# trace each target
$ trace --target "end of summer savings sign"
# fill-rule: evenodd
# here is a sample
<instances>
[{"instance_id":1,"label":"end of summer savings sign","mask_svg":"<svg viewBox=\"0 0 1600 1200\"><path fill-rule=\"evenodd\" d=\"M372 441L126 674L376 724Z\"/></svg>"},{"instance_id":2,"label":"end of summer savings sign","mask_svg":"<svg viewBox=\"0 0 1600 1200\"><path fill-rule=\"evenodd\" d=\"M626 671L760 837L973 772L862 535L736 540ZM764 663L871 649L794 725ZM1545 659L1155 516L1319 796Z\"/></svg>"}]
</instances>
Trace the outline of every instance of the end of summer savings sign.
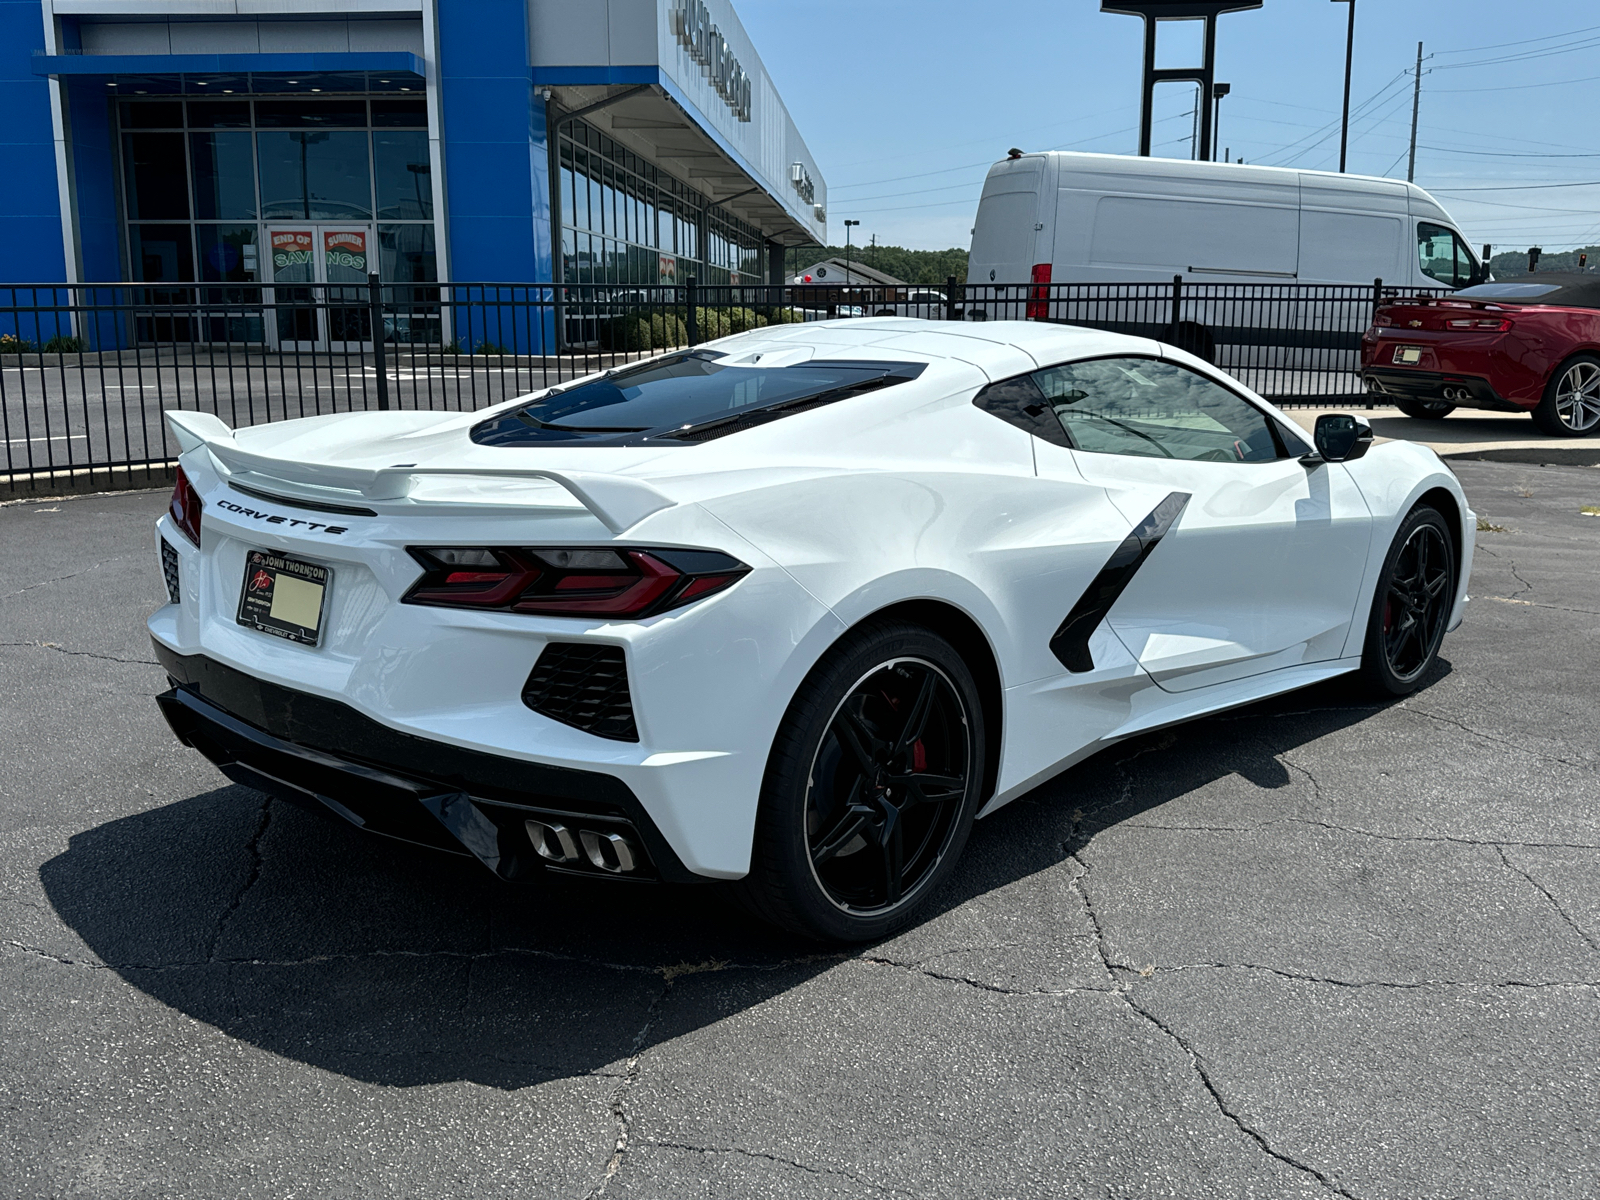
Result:
<instances>
[{"instance_id":1,"label":"end of summer savings sign","mask_svg":"<svg viewBox=\"0 0 1600 1200\"><path fill-rule=\"evenodd\" d=\"M324 231L322 235L325 268L342 268L365 273L367 269L366 231ZM272 231L269 236L273 267L277 270L311 264L315 242L313 234L308 231Z\"/></svg>"}]
</instances>

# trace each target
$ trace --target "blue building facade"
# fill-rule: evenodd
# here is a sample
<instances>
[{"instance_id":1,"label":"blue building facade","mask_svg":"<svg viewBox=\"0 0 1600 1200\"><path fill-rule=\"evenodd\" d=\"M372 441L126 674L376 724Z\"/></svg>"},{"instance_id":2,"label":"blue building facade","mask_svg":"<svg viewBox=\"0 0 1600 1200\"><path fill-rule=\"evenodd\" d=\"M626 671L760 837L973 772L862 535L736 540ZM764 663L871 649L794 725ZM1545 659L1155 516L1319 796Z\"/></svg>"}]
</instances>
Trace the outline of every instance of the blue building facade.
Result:
<instances>
[{"instance_id":1,"label":"blue building facade","mask_svg":"<svg viewBox=\"0 0 1600 1200\"><path fill-rule=\"evenodd\" d=\"M0 228L8 235L0 282L145 284L150 297L194 295L197 284L354 284L374 269L394 284L454 281L650 284L778 281L783 247L827 241L823 179L727 0L0 0L0 94L8 118L0 135Z\"/></svg>"}]
</instances>

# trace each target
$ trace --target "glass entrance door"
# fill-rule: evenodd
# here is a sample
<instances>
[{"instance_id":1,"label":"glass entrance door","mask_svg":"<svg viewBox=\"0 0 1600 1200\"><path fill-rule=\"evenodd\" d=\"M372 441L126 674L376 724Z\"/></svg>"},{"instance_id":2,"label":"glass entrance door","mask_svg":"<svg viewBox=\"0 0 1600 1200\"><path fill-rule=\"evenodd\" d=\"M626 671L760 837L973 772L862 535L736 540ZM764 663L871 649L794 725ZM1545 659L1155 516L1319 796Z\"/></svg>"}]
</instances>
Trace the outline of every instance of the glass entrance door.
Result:
<instances>
[{"instance_id":1,"label":"glass entrance door","mask_svg":"<svg viewBox=\"0 0 1600 1200\"><path fill-rule=\"evenodd\" d=\"M269 225L267 240L276 319L269 324L276 350L354 352L371 349L372 337L367 278L373 241L373 227L365 225Z\"/></svg>"}]
</instances>

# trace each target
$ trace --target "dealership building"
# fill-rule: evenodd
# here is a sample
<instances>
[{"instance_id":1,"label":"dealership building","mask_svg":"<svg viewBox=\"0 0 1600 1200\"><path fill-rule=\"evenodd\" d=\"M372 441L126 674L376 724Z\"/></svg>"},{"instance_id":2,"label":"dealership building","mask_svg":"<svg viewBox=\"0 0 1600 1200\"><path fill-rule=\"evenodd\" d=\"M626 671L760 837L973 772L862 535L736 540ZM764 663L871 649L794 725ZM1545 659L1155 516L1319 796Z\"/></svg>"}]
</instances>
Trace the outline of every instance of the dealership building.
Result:
<instances>
[{"instance_id":1,"label":"dealership building","mask_svg":"<svg viewBox=\"0 0 1600 1200\"><path fill-rule=\"evenodd\" d=\"M8 244L0 280L31 283L349 283L376 268L387 282L481 281L646 284L781 282L783 248L826 241L826 185L728 0L0 0L0 85L6 98L0 224Z\"/></svg>"}]
</instances>

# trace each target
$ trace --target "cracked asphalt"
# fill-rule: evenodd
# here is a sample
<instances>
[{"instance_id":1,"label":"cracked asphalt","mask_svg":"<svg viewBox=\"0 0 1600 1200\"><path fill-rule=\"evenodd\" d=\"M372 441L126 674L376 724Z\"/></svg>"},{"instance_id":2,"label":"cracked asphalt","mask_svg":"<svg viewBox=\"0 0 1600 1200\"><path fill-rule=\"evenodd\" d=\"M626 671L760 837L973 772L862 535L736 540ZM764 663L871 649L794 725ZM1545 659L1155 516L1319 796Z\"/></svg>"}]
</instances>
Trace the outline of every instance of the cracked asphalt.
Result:
<instances>
[{"instance_id":1,"label":"cracked asphalt","mask_svg":"<svg viewBox=\"0 0 1600 1200\"><path fill-rule=\"evenodd\" d=\"M473 864L378 840L233 785L168 734L150 697L164 688L141 623L162 592L149 532L165 494L130 493L0 506L0 1195L20 1197L1146 1197L1580 1197L1600 1193L1600 725L1600 518L1600 470L1461 462L1462 481L1485 522L1467 617L1427 687L1403 703L1375 704L1339 682L1114 747L979 824L958 874L922 923L887 942L841 954L778 937L730 908L718 888L645 889L575 883L512 891Z\"/></svg>"}]
</instances>

